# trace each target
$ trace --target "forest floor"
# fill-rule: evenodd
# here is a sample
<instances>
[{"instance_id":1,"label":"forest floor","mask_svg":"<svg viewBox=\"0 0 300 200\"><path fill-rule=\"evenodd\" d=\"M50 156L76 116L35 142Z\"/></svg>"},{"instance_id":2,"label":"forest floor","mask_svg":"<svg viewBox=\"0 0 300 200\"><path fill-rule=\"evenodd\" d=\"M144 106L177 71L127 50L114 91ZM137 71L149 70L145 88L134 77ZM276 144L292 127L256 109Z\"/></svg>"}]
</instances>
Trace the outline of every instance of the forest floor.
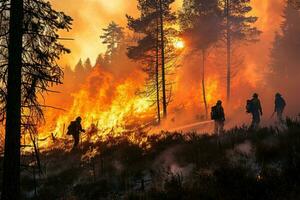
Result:
<instances>
[{"instance_id":1,"label":"forest floor","mask_svg":"<svg viewBox=\"0 0 300 200\"><path fill-rule=\"evenodd\" d=\"M124 139L94 144L83 143L79 150L68 152L61 150L53 150L42 153L40 158L42 174L34 167L22 170L22 185L23 199L62 200L134 199L156 199L160 200L169 199L212 199L221 200L262 199L266 200L287 199L300 199L300 118L287 120L284 130L272 127L260 129L256 131L249 131L246 127L234 128L219 136L199 135L195 133L163 133L163 136L152 136L148 138L149 148L143 148Z\"/></svg>"}]
</instances>

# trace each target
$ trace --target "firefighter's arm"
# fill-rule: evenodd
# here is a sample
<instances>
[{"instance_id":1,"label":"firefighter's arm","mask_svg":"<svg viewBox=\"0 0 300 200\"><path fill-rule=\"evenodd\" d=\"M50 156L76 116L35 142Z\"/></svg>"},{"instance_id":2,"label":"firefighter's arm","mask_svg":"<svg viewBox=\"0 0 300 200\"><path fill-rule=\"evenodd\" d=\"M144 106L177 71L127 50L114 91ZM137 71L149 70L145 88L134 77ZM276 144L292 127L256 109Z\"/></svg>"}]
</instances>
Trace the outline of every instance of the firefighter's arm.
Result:
<instances>
[{"instance_id":1,"label":"firefighter's arm","mask_svg":"<svg viewBox=\"0 0 300 200\"><path fill-rule=\"evenodd\" d=\"M261 115L263 115L262 106L261 108L261 103L259 101L259 108Z\"/></svg>"},{"instance_id":2,"label":"firefighter's arm","mask_svg":"<svg viewBox=\"0 0 300 200\"><path fill-rule=\"evenodd\" d=\"M279 103L277 99L275 100L274 113L276 113L277 112Z\"/></svg>"},{"instance_id":3,"label":"firefighter's arm","mask_svg":"<svg viewBox=\"0 0 300 200\"><path fill-rule=\"evenodd\" d=\"M222 113L223 117L222 120L225 121L226 117L225 119L225 114L224 109L222 109Z\"/></svg>"},{"instance_id":4,"label":"firefighter's arm","mask_svg":"<svg viewBox=\"0 0 300 200\"><path fill-rule=\"evenodd\" d=\"M86 132L82 127L80 124L80 131L85 133Z\"/></svg>"}]
</instances>

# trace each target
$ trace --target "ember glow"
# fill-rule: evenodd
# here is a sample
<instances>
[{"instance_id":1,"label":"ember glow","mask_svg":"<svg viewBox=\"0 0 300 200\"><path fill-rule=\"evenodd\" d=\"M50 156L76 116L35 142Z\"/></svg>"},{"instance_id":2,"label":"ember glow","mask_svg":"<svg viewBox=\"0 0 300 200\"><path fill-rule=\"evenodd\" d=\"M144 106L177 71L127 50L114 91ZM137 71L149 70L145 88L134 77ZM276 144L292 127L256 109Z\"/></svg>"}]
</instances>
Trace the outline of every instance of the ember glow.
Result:
<instances>
[{"instance_id":1,"label":"ember glow","mask_svg":"<svg viewBox=\"0 0 300 200\"><path fill-rule=\"evenodd\" d=\"M0 161L3 165L1 199L63 199L67 200L78 199L199 199L199 196L228 199L298 199L300 188L299 182L300 164L300 92L300 0L33 0L2 0L0 4L0 112Z\"/></svg>"},{"instance_id":2,"label":"ember glow","mask_svg":"<svg viewBox=\"0 0 300 200\"><path fill-rule=\"evenodd\" d=\"M136 94L143 84L142 78L136 78L144 76L140 72L136 71L124 78L119 78L109 72L101 71L102 69L99 68L92 71L86 82L79 91L73 94L73 101L69 108L65 112L57 113L46 113L46 118L51 119L52 123L46 123L46 125L40 128L39 133L44 137L48 137L51 133L58 138L65 138L68 124L80 115L83 119L82 125L87 131L87 137L90 142L95 142L100 140L104 140L108 137L116 137L133 130L132 127L135 128L151 123L155 120L153 117L153 110L151 106L151 102L146 97L142 97ZM44 145L50 145L48 140Z\"/></svg>"},{"instance_id":3,"label":"ember glow","mask_svg":"<svg viewBox=\"0 0 300 200\"><path fill-rule=\"evenodd\" d=\"M185 46L184 41L180 40L178 40L174 42L174 47L178 49L183 49Z\"/></svg>"},{"instance_id":4,"label":"ember glow","mask_svg":"<svg viewBox=\"0 0 300 200\"><path fill-rule=\"evenodd\" d=\"M54 100L51 96L47 96L46 102L51 105L65 109L65 111L45 110L46 123L39 128L40 138L48 137L51 133L59 138L67 138L66 133L68 124L78 116L83 118L83 126L92 134L89 138L90 141L95 141L112 136L119 136L133 130L131 126L138 127L147 124L152 124L156 121L154 104L149 98L138 95L139 91L144 90L145 76L140 66L132 68L132 64L128 65L120 58L118 67L112 70L120 71L124 70L127 72L122 75L100 67L94 69L83 84L79 85L75 82L64 81L67 87L77 87L67 99L62 95ZM244 62L233 63L239 66L241 70L234 71L234 78L232 83L233 97L232 110L227 110L231 118L237 118L239 122L243 124L244 106L244 100L255 91L265 91L264 84L259 84L263 78L263 73L257 73L257 70L268 71L268 58L275 31L279 30L283 0L272 0L264 1L252 0L253 12L259 19L256 25L262 30L261 41L239 49L245 58ZM99 39L102 30L112 19L116 21L122 26L126 26L125 13L136 15L136 4L131 5L122 0L117 0L112 3L103 3L107 1L81 1L75 6L68 6L66 1L51 0L55 6L71 14L74 19L74 30L69 33L60 33L75 39L74 42L64 42L67 46L71 46L72 54L63 58L60 62L73 68L80 58L91 58L93 66L98 54L104 52L105 48ZM179 126L203 120L204 111L201 87L201 56L193 52L189 55L178 55L179 68L169 79L174 80L173 95L172 100L169 106L169 117L163 121L161 128L171 130ZM205 82L208 107L213 106L218 99L225 99L225 77L219 74L225 73L225 63L226 54L222 51L209 52L207 62L206 77ZM176 49L182 51L189 48L181 38L175 38L173 44ZM78 9L87 6L88 12L83 11L84 17ZM65 88L56 87L62 94L66 92ZM271 112L272 104L268 104L266 110ZM174 9L178 9L181 4L178 0ZM103 12L105 15L94 14Z\"/></svg>"}]
</instances>

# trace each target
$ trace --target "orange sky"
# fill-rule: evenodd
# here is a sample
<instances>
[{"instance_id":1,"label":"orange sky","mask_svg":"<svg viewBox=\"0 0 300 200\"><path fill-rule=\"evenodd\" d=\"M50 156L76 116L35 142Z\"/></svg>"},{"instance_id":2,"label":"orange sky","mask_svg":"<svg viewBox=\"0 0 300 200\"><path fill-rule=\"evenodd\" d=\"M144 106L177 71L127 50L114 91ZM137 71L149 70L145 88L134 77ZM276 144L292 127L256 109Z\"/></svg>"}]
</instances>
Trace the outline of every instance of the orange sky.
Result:
<instances>
[{"instance_id":1,"label":"orange sky","mask_svg":"<svg viewBox=\"0 0 300 200\"><path fill-rule=\"evenodd\" d=\"M98 54L105 51L105 46L102 45L99 36L103 28L112 20L126 27L126 14L137 16L136 4L137 0L50 0L56 10L63 11L74 19L73 28L70 32L64 32L60 33L61 37L66 37L73 38L73 41L64 41L64 44L71 49L71 54L64 56L60 61L63 67L67 64L73 67L77 63L79 59L91 58L93 64ZM260 41L242 48L245 59L245 67L247 68L239 73L232 85L233 96L237 98L237 105L243 105L245 100L249 94L253 93L252 88L264 88L260 91L266 92L269 87L265 87L263 76L268 69L269 55L272 42L274 37L274 33L278 30L282 19L282 9L284 0L252 0L253 12L251 14L260 17L256 25L263 33L260 38ZM187 91L187 95L181 93L181 89L185 91L188 88L193 91L200 91L200 68L195 65L191 65L183 63L179 71L176 75L176 82L182 87L177 89L179 101L174 100L174 106L192 104L193 112L201 113L202 110L193 109L200 103L200 93L195 96L196 92L191 92ZM208 97L214 95L214 98L223 98L221 90L224 88L218 77L211 76L207 78L207 85L209 85L208 93ZM61 106L61 96L52 96L49 101L51 105L56 106L55 101L50 101L53 99L59 100L57 108ZM180 7L183 0L177 0L174 7ZM273 109L271 103L269 110ZM186 112L182 115L186 118ZM190 115L194 119L194 113ZM218 69L222 68L223 63ZM188 102L184 101L188 98ZM244 110L240 112L244 114Z\"/></svg>"},{"instance_id":2,"label":"orange sky","mask_svg":"<svg viewBox=\"0 0 300 200\"><path fill-rule=\"evenodd\" d=\"M68 47L71 48L72 53L62 57L62 64L64 65L68 64L72 66L81 58L86 59L84 58L90 57L93 63L100 52L104 52L105 48L101 43L99 36L101 33L101 29L105 27L109 22L114 21L122 25L122 26L126 26L126 21L125 14L136 15L136 0L50 0L50 1L56 10L63 11L74 19L73 25L73 29L69 32L65 32L61 33L61 37L66 37L73 38L75 41L67 41L63 43ZM176 5L180 5L182 0L176 0Z\"/></svg>"},{"instance_id":3,"label":"orange sky","mask_svg":"<svg viewBox=\"0 0 300 200\"><path fill-rule=\"evenodd\" d=\"M73 38L75 41L65 41L64 44L71 49L72 53L63 57L60 64L64 65L68 64L74 66L80 58L85 59L89 56L94 63L98 54L104 51L105 47L101 43L99 36L101 33L101 29L105 27L109 22L113 20L126 27L126 21L125 14L136 15L136 0L50 0L55 9L62 11L74 18L73 29L69 32L62 32L60 37L66 37ZM264 42L270 43L270 36L274 33L274 28L276 29L278 25L274 26L274 24L278 24L278 16L279 6L283 0L253 0L252 3L255 10L255 14L260 17L258 24L260 28L264 33L263 38L268 40ZM175 7L180 7L182 0L176 0Z\"/></svg>"}]
</instances>

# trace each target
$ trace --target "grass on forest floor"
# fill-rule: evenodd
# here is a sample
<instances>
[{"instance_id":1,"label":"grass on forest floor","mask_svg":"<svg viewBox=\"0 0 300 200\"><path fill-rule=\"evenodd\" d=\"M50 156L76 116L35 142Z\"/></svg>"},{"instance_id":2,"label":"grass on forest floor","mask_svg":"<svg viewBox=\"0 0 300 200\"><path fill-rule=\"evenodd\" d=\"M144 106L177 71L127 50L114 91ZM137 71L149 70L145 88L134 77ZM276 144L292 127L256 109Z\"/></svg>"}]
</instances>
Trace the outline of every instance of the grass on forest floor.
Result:
<instances>
[{"instance_id":1,"label":"grass on forest floor","mask_svg":"<svg viewBox=\"0 0 300 200\"><path fill-rule=\"evenodd\" d=\"M30 171L22 171L22 188L24 199L35 199L35 187L37 199L49 200L60 199L154 199L231 199L300 199L300 121L287 119L286 128L279 131L277 128L262 128L256 131L250 131L245 127L233 128L220 137L190 133L185 134L177 133L164 133L164 136L152 136L147 139L152 148L146 150L139 146L131 143L126 139L94 144L84 143L81 150L66 153L62 150L55 150L43 153L41 157L43 174L36 173L35 179Z\"/></svg>"}]
</instances>

